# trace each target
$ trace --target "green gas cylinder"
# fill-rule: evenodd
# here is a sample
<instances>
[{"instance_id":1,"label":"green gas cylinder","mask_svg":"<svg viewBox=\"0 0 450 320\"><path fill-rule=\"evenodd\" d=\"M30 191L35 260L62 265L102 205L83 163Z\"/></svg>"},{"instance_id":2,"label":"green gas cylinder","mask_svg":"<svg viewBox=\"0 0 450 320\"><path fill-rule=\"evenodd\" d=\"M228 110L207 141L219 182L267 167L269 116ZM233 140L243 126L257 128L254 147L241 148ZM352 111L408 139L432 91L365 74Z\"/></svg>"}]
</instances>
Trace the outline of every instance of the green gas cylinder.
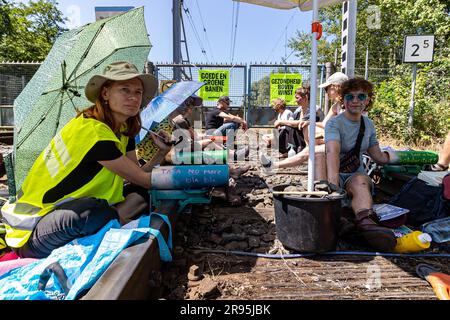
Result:
<instances>
[{"instance_id":1,"label":"green gas cylinder","mask_svg":"<svg viewBox=\"0 0 450 320\"><path fill-rule=\"evenodd\" d=\"M176 153L173 159L174 164L227 164L227 150L209 150L207 151L203 151L185 152L181 151Z\"/></svg>"},{"instance_id":2,"label":"green gas cylinder","mask_svg":"<svg viewBox=\"0 0 450 320\"><path fill-rule=\"evenodd\" d=\"M418 165L433 164L437 163L438 159L438 154L434 152L430 151L420 151L409 150L405 151L395 151L395 155L396 155L395 159L391 158L390 164L411 165Z\"/></svg>"}]
</instances>

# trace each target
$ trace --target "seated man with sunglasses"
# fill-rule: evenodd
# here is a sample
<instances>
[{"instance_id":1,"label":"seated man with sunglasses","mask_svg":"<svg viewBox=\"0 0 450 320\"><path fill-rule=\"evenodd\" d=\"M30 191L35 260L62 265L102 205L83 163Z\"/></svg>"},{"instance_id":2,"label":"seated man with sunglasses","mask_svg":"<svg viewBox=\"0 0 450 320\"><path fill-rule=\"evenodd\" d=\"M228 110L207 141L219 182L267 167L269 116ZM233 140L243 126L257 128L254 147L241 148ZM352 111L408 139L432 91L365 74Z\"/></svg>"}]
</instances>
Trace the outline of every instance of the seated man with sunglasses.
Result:
<instances>
[{"instance_id":1,"label":"seated man with sunglasses","mask_svg":"<svg viewBox=\"0 0 450 320\"><path fill-rule=\"evenodd\" d=\"M325 132L327 175L329 183L342 188L346 190L348 196L351 200L351 206L356 217L356 227L361 236L366 239L369 245L378 251L388 252L393 250L396 244L396 239L392 230L377 224L375 219L376 215L373 210L372 191L373 187L372 182L363 167L362 154L366 152L376 163L383 164L389 163L392 151L381 151L376 135L374 124L363 112L368 110L374 102L373 84L361 78L354 78L343 82L340 97L344 111L331 119L326 123Z\"/></svg>"}]
</instances>

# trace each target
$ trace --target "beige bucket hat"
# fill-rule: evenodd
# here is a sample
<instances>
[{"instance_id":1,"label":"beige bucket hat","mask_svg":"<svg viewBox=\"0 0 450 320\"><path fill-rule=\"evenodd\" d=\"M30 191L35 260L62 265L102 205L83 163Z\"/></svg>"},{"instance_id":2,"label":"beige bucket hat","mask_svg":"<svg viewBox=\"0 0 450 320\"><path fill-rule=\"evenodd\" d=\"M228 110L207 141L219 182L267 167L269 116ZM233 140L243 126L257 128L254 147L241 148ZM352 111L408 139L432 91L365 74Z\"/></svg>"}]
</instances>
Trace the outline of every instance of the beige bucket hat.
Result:
<instances>
[{"instance_id":1,"label":"beige bucket hat","mask_svg":"<svg viewBox=\"0 0 450 320\"><path fill-rule=\"evenodd\" d=\"M85 93L86 97L90 102L94 103L98 97L103 84L108 80L119 81L129 80L134 78L138 78L142 81L144 90L143 94L141 107L145 107L155 95L158 85L157 79L152 74L141 74L139 72L134 64L124 61L117 61L106 66L101 75L95 75L90 78L85 88Z\"/></svg>"},{"instance_id":2,"label":"beige bucket hat","mask_svg":"<svg viewBox=\"0 0 450 320\"><path fill-rule=\"evenodd\" d=\"M337 72L333 74L323 83L317 87L322 88L328 87L328 86L333 84L340 85L346 81L349 80L349 77L343 73L341 72Z\"/></svg>"}]
</instances>

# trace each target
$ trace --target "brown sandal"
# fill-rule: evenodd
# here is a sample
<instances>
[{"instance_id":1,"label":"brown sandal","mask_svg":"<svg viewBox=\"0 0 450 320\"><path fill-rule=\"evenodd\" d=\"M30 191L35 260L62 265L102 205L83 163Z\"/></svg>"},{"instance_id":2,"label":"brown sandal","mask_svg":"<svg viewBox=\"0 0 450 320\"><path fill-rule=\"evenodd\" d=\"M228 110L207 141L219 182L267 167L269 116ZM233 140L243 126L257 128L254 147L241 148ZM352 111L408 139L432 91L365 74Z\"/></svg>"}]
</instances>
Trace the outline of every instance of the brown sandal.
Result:
<instances>
[{"instance_id":1,"label":"brown sandal","mask_svg":"<svg viewBox=\"0 0 450 320\"><path fill-rule=\"evenodd\" d=\"M360 233L373 248L382 252L388 252L392 251L396 245L396 239L394 234L391 229L384 227L378 225L371 217L375 214L372 208L359 211L356 215L356 224L358 232Z\"/></svg>"}]
</instances>

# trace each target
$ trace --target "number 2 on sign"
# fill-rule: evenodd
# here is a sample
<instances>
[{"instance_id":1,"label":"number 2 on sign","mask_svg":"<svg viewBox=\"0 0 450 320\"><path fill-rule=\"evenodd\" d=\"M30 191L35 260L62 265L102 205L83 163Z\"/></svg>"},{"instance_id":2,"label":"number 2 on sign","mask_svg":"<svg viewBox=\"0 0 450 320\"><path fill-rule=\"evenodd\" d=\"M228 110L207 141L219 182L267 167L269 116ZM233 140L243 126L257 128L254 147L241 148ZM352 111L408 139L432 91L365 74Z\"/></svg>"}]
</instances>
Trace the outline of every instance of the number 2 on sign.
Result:
<instances>
[{"instance_id":1,"label":"number 2 on sign","mask_svg":"<svg viewBox=\"0 0 450 320\"><path fill-rule=\"evenodd\" d=\"M415 48L414 52L410 55L413 56L417 57L420 55L417 53L420 47L418 44L413 44L412 47ZM429 40L427 39L428 40L424 40L424 43L423 48L428 48L429 46Z\"/></svg>"}]
</instances>

